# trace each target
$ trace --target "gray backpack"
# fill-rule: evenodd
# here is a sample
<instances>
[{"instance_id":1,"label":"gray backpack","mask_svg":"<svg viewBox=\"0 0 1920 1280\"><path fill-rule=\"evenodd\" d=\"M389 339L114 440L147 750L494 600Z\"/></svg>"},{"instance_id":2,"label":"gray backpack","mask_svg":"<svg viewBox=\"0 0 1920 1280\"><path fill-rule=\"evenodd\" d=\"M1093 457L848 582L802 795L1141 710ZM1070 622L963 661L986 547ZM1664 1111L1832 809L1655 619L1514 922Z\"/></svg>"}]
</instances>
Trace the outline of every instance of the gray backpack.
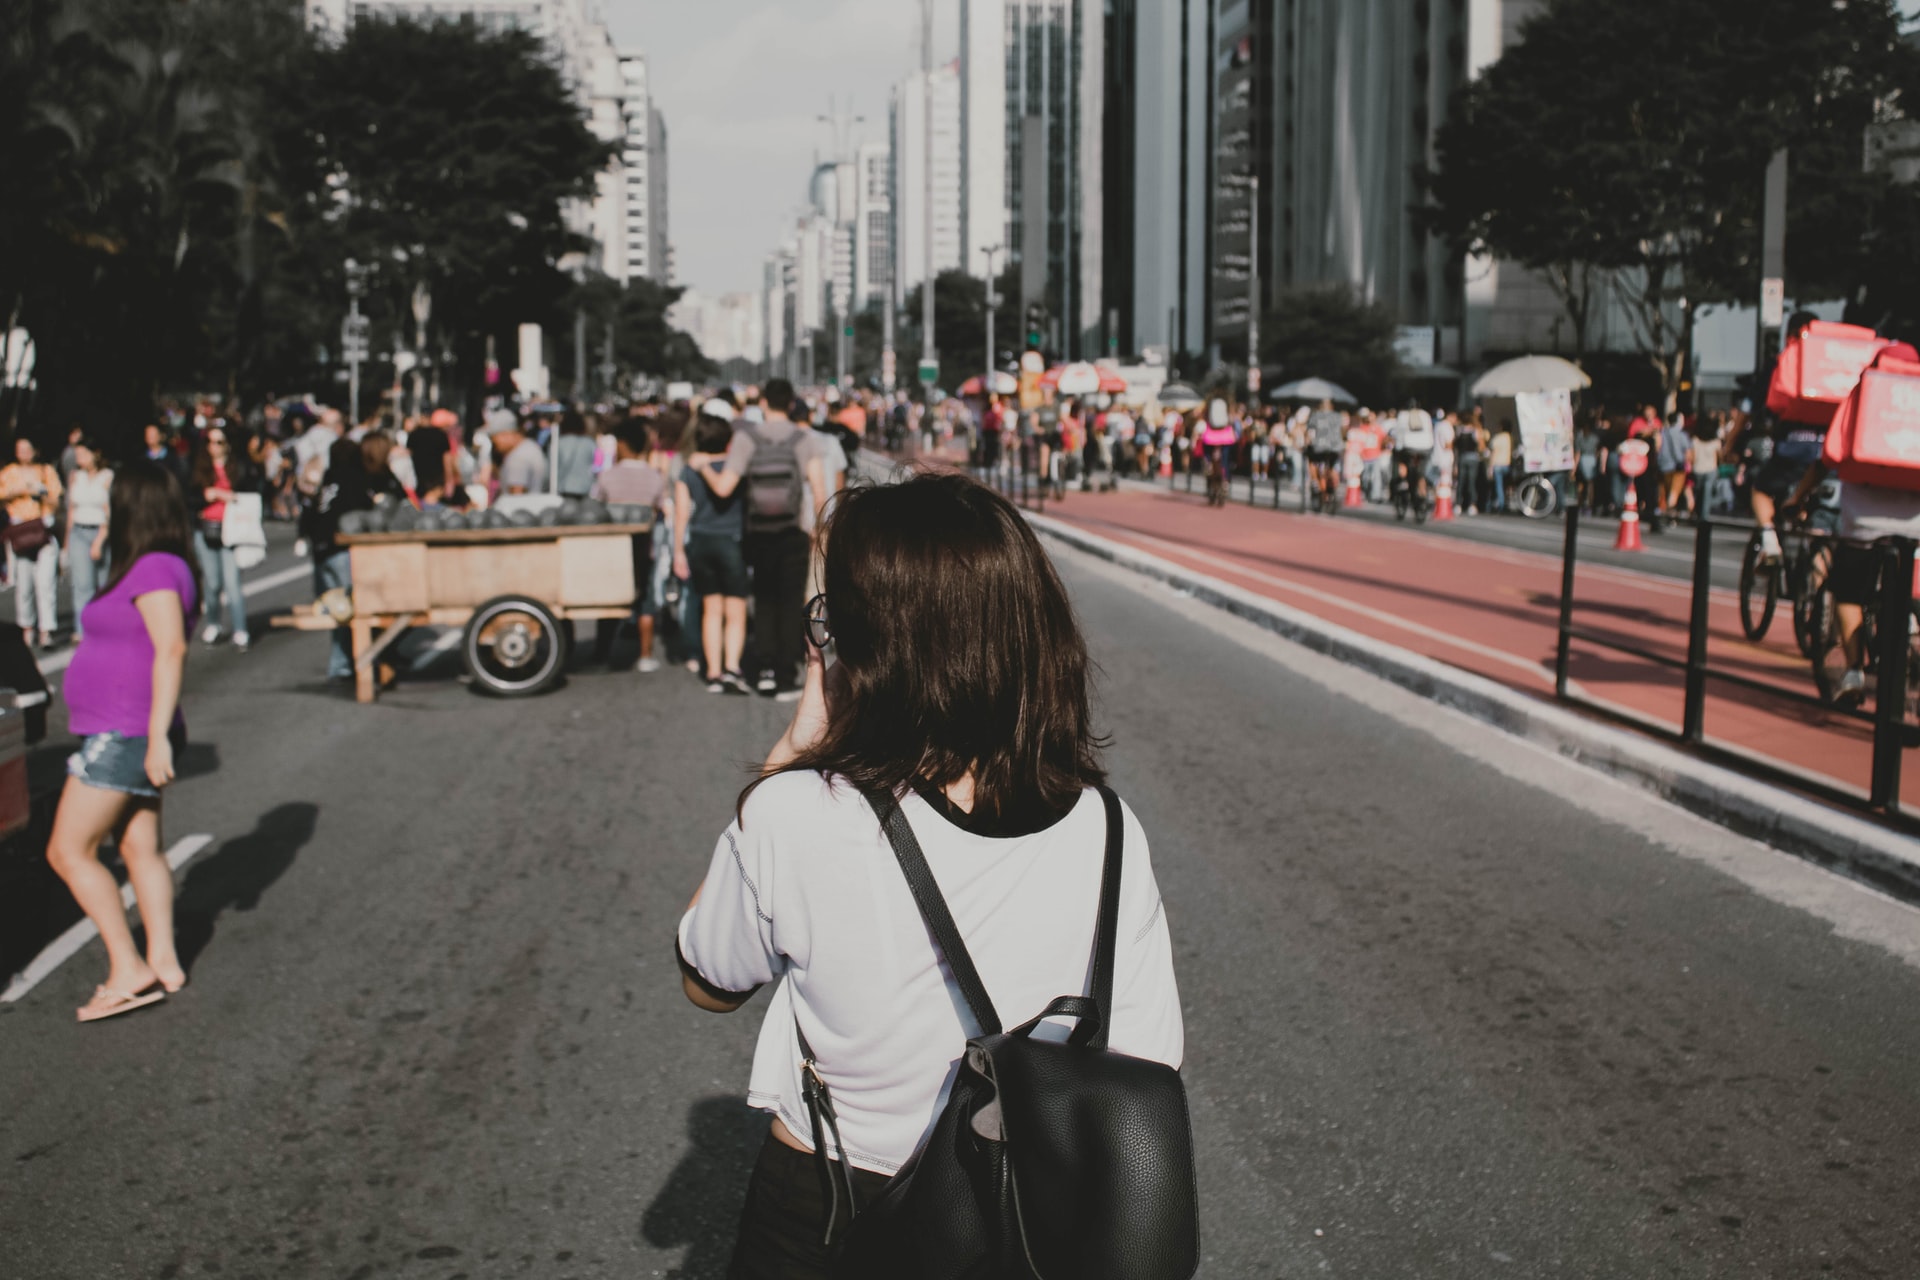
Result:
<instances>
[{"instance_id":1,"label":"gray backpack","mask_svg":"<svg viewBox=\"0 0 1920 1280\"><path fill-rule=\"evenodd\" d=\"M744 529L750 533L776 533L798 528L803 500L803 477L797 451L800 434L797 429L779 441L770 440L755 423L744 428L754 442L755 448L744 477L747 494Z\"/></svg>"}]
</instances>

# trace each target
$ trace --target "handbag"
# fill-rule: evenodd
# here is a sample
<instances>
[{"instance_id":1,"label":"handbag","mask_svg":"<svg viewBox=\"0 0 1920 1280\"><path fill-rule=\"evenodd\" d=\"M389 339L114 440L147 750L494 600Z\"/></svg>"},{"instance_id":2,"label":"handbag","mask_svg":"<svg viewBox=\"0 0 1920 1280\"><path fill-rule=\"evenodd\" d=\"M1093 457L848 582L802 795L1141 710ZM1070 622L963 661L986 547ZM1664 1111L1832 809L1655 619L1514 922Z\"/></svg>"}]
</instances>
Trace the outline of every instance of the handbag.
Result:
<instances>
[{"instance_id":1,"label":"handbag","mask_svg":"<svg viewBox=\"0 0 1920 1280\"><path fill-rule=\"evenodd\" d=\"M0 537L18 558L34 560L53 538L44 518L36 518L8 524L0 533Z\"/></svg>"},{"instance_id":2,"label":"handbag","mask_svg":"<svg viewBox=\"0 0 1920 1280\"><path fill-rule=\"evenodd\" d=\"M1199 1267L1197 1204L1190 1123L1182 1081L1174 1067L1108 1050L1124 834L1118 797L1102 786L1107 826L1090 993L1057 997L1041 1014L1008 1032L1003 1027L904 814L891 794L868 793L928 930L981 1031L967 1043L946 1103L927 1137L873 1203L859 1207L830 1095L802 1034L803 1078L817 1157L833 1198L827 1233L837 1280L955 1280L1099 1278L1103 1280L1187 1280ZM1031 1038L1046 1018L1073 1018L1077 1026L1066 1043ZM843 1197L851 1219L834 1239ZM829 1135L843 1159L828 1158Z\"/></svg>"}]
</instances>

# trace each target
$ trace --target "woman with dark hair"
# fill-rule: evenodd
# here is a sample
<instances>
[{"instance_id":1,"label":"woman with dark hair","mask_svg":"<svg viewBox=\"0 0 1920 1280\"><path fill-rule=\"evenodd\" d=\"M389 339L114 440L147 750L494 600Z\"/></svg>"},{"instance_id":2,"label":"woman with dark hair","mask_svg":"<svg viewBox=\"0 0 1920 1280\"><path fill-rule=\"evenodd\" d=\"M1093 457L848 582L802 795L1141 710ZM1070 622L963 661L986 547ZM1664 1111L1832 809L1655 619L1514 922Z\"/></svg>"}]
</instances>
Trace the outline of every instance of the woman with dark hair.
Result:
<instances>
[{"instance_id":1,"label":"woman with dark hair","mask_svg":"<svg viewBox=\"0 0 1920 1280\"><path fill-rule=\"evenodd\" d=\"M739 489L724 498L717 496L695 467L682 467L674 483L673 536L673 573L700 596L702 651L708 692L750 695L754 690L741 671L746 633L750 582L743 551L745 502ZM725 453L732 434L731 423L703 411L696 425L692 453L717 456Z\"/></svg>"},{"instance_id":2,"label":"woman with dark hair","mask_svg":"<svg viewBox=\"0 0 1920 1280\"><path fill-rule=\"evenodd\" d=\"M303 520L302 532L311 544L315 596L351 586L350 552L337 541L340 519L351 512L371 509L375 503L374 491L369 482L363 445L343 438L331 444L320 488ZM327 678L337 682L351 680L354 675L350 641L346 629L338 626L331 633Z\"/></svg>"},{"instance_id":3,"label":"woman with dark hair","mask_svg":"<svg viewBox=\"0 0 1920 1280\"><path fill-rule=\"evenodd\" d=\"M109 974L77 1016L86 1023L154 1003L186 982L173 945L171 871L161 852L161 792L175 777L175 754L185 743L185 728L179 705L190 624L201 587L188 554L194 530L174 479L157 464L140 460L115 472L107 534L112 575L83 613L82 640L64 678L70 729L82 738L81 747L68 761L69 777L60 800L48 849L49 861L97 928L108 950ZM116 879L98 860L99 844L111 832L135 893L146 934L145 955L135 947Z\"/></svg>"},{"instance_id":4,"label":"woman with dark hair","mask_svg":"<svg viewBox=\"0 0 1920 1280\"><path fill-rule=\"evenodd\" d=\"M188 497L198 519L193 541L206 589L206 624L201 639L210 646L222 637L218 611L223 605L229 619L230 637L236 649L244 652L250 645L245 601L241 586L239 566L232 548L227 546L221 533L228 501L237 493L258 491L260 481L244 447L235 447L239 432L223 421L215 421L194 441Z\"/></svg>"},{"instance_id":5,"label":"woman with dark hair","mask_svg":"<svg viewBox=\"0 0 1920 1280\"><path fill-rule=\"evenodd\" d=\"M1106 838L1105 778L1090 717L1088 654L1061 581L1025 521L1007 501L963 475L924 475L899 485L849 491L827 520L823 593L808 606L806 684L792 722L741 799L677 935L684 990L693 1004L720 1013L740 1007L759 986L783 977L758 1039L748 1100L775 1117L750 1182L732 1277L825 1277L831 1195L815 1167L801 1053L832 1093L839 1140L824 1144L833 1159L845 1158L860 1202L869 1202L914 1151L936 1116L968 1037L981 1033L929 935L875 810L897 808L912 830L997 1012L1012 1026L1087 983ZM1184 1037L1166 922L1140 823L1124 808L1115 983L1105 1025L1114 1051L1178 1066ZM1064 1040L1070 1028L1046 1022L1035 1035Z\"/></svg>"}]
</instances>

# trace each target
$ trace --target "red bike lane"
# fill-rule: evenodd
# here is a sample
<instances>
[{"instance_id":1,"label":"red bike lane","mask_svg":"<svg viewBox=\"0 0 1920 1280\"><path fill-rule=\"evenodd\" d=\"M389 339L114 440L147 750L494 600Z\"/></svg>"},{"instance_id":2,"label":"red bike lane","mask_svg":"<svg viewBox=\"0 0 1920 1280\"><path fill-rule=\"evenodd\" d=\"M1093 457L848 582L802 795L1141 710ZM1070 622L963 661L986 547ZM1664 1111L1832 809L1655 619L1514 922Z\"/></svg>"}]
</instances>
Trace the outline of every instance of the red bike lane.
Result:
<instances>
[{"instance_id":1,"label":"red bike lane","mask_svg":"<svg viewBox=\"0 0 1920 1280\"><path fill-rule=\"evenodd\" d=\"M1330 622L1492 679L1532 696L1552 699L1562 565L1558 557L1437 536L1411 528L1237 506L1209 509L1198 495L1131 488L1108 494L1077 493L1046 506L1046 516L1210 575ZM1867 723L1710 679L1705 714L1705 734L1713 745L1804 771L1864 795L1870 776L1873 732ZM1577 570L1574 625L1599 636L1680 661L1686 658L1691 586L1685 582L1589 562ZM1576 692L1591 700L1678 731L1683 716L1684 672L1578 640L1571 647L1570 676ZM1791 618L1782 610L1764 643L1748 642L1741 630L1735 593L1716 589L1709 606L1709 667L1803 693L1813 692L1812 670L1791 639ZM1920 798L1920 753L1908 751L1903 762L1902 795Z\"/></svg>"}]
</instances>

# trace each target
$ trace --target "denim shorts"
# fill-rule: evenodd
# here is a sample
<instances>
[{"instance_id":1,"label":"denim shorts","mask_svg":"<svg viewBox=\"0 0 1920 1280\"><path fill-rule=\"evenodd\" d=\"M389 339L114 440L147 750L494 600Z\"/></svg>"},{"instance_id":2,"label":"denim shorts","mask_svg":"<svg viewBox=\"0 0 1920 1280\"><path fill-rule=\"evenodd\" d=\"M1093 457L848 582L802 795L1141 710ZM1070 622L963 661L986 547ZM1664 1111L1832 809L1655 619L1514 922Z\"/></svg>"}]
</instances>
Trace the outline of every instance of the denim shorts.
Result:
<instances>
[{"instance_id":1,"label":"denim shorts","mask_svg":"<svg viewBox=\"0 0 1920 1280\"><path fill-rule=\"evenodd\" d=\"M146 736L127 736L114 730L85 736L78 751L68 757L67 770L69 776L94 787L146 798L157 798L160 793L151 783L146 773L145 762L148 740ZM177 753L184 744L184 736L176 729L170 736Z\"/></svg>"}]
</instances>

